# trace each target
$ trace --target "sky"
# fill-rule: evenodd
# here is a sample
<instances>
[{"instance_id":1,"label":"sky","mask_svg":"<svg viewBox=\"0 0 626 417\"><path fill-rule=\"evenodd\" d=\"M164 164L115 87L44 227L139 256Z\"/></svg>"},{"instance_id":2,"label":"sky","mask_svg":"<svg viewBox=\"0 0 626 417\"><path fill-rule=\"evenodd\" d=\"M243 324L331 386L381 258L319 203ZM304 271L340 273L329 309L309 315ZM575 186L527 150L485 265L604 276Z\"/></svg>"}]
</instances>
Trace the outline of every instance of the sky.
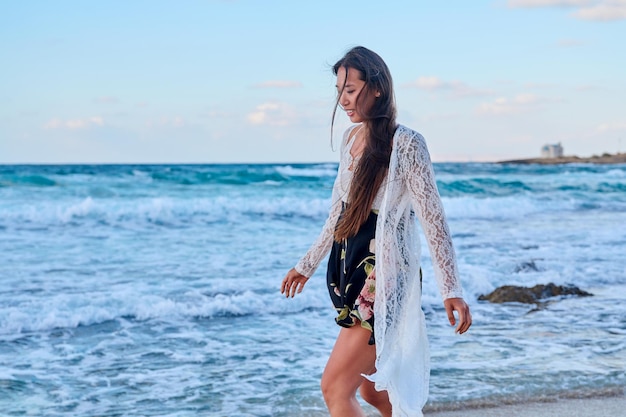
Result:
<instances>
[{"instance_id":1,"label":"sky","mask_svg":"<svg viewBox=\"0 0 626 417\"><path fill-rule=\"evenodd\" d=\"M228 0L111 0L107 1L21 0L0 3L0 163L298 163L338 161L338 144L349 121L343 112L338 112L331 140L331 117L337 92L331 66L352 46L361 45L376 51L388 64L394 80L399 122L425 135L433 161L492 161L539 156L542 145L561 142L566 156L626 152L626 0L464 0L432 1Z\"/></svg>"}]
</instances>

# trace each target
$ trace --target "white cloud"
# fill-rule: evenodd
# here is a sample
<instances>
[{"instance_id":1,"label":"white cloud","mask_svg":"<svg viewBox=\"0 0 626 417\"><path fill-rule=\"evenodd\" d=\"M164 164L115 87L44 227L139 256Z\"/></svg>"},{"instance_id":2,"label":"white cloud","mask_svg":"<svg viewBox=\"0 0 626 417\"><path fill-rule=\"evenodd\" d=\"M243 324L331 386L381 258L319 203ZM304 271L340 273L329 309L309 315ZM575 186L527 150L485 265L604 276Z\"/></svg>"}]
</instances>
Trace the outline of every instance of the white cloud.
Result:
<instances>
[{"instance_id":1,"label":"white cloud","mask_svg":"<svg viewBox=\"0 0 626 417\"><path fill-rule=\"evenodd\" d=\"M170 127L179 128L187 125L185 119L179 116L172 117L162 117L158 119L154 120L147 120L144 125L149 128L158 127Z\"/></svg>"},{"instance_id":2,"label":"white cloud","mask_svg":"<svg viewBox=\"0 0 626 417\"><path fill-rule=\"evenodd\" d=\"M445 81L435 76L423 76L416 79L415 81L403 84L406 87L411 87L433 92L438 91L446 91L457 97L478 96L483 96L492 94L491 91L475 89L460 81Z\"/></svg>"},{"instance_id":3,"label":"white cloud","mask_svg":"<svg viewBox=\"0 0 626 417\"><path fill-rule=\"evenodd\" d=\"M508 0L508 6L512 8L521 8L544 7L570 7L583 6L589 4L591 0Z\"/></svg>"},{"instance_id":4,"label":"white cloud","mask_svg":"<svg viewBox=\"0 0 626 417\"><path fill-rule=\"evenodd\" d=\"M437 77L431 76L425 77L427 76L422 76L415 81L406 85L409 86L413 86L417 88L428 90L432 90L443 89L452 87L452 83L447 83L443 81Z\"/></svg>"},{"instance_id":5,"label":"white cloud","mask_svg":"<svg viewBox=\"0 0 626 417\"><path fill-rule=\"evenodd\" d=\"M626 131L626 123L606 123L602 124L597 127L597 131L601 133L614 132Z\"/></svg>"},{"instance_id":6,"label":"white cloud","mask_svg":"<svg viewBox=\"0 0 626 417\"><path fill-rule=\"evenodd\" d=\"M575 9L570 15L577 19L597 21L609 21L626 19L626 0L509 0L506 4L511 8L528 8L551 7L573 8Z\"/></svg>"},{"instance_id":7,"label":"white cloud","mask_svg":"<svg viewBox=\"0 0 626 417\"><path fill-rule=\"evenodd\" d=\"M282 80L269 80L253 85L254 88L279 88L283 89L298 88L302 87L302 83L298 81Z\"/></svg>"},{"instance_id":8,"label":"white cloud","mask_svg":"<svg viewBox=\"0 0 626 417\"><path fill-rule=\"evenodd\" d=\"M255 110L247 115L247 120L250 124L257 125L284 126L293 124L297 118L296 112L288 104L277 102L266 102L257 106Z\"/></svg>"},{"instance_id":9,"label":"white cloud","mask_svg":"<svg viewBox=\"0 0 626 417\"><path fill-rule=\"evenodd\" d=\"M43 128L47 130L62 129L74 130L85 129L96 126L100 127L104 126L104 121L102 117L98 116L88 118L80 119L72 119L64 120L56 118L50 120L44 124Z\"/></svg>"},{"instance_id":10,"label":"white cloud","mask_svg":"<svg viewBox=\"0 0 626 417\"><path fill-rule=\"evenodd\" d=\"M479 114L503 115L518 114L528 111L541 104L547 101L533 94L519 94L512 98L500 97L488 103L482 103L477 110Z\"/></svg>"},{"instance_id":11,"label":"white cloud","mask_svg":"<svg viewBox=\"0 0 626 417\"><path fill-rule=\"evenodd\" d=\"M606 1L604 2L598 2L601 4L596 4L589 7L584 7L579 9L573 13L573 16L579 19L585 20L602 21L609 21L626 19L626 1Z\"/></svg>"}]
</instances>

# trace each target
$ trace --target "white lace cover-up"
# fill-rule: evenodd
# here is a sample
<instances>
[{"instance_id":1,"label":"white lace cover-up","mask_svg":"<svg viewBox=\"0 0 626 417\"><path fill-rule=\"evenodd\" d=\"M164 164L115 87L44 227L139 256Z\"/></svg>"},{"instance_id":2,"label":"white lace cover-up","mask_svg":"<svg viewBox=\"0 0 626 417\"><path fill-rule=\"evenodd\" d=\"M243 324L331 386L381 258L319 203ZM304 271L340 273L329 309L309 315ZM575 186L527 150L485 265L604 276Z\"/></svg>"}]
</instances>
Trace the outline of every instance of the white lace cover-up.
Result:
<instances>
[{"instance_id":1,"label":"white lace cover-up","mask_svg":"<svg viewBox=\"0 0 626 417\"><path fill-rule=\"evenodd\" d=\"M430 250L436 280L443 299L462 297L462 293L454 250L442 203L437 188L433 170L425 140L420 134L400 124L394 135L392 151L388 173L382 188L382 195L376 228L376 284L374 305L376 357L376 373L365 377L374 382L377 390L387 390L395 417L420 417L428 396L430 365L424 314L421 308L420 263L420 243L414 216L419 220ZM333 189L330 213L319 237L295 267L298 272L308 277L312 275L332 246L334 229L341 212L341 201L347 197L342 182L343 176L351 174L348 170L350 159L348 140L350 129L345 132L341 148L341 161Z\"/></svg>"}]
</instances>

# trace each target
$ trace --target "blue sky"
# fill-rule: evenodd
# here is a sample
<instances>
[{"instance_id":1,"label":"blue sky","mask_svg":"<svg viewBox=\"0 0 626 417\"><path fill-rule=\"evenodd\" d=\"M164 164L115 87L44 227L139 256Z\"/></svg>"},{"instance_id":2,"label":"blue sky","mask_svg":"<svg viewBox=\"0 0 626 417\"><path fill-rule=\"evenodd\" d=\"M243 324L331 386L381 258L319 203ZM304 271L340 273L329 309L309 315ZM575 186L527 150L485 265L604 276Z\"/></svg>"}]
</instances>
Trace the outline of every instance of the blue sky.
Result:
<instances>
[{"instance_id":1,"label":"blue sky","mask_svg":"<svg viewBox=\"0 0 626 417\"><path fill-rule=\"evenodd\" d=\"M363 45L382 55L394 76L400 122L425 135L434 161L487 161L538 156L542 144L561 142L566 153L584 156L626 149L626 0L567 0L333 1L223 0L141 1L46 1L22 0L0 4L0 163L199 162L319 162L339 160L330 143L330 119L336 91L330 67L350 46ZM349 120L339 112L335 132L335 145Z\"/></svg>"}]
</instances>

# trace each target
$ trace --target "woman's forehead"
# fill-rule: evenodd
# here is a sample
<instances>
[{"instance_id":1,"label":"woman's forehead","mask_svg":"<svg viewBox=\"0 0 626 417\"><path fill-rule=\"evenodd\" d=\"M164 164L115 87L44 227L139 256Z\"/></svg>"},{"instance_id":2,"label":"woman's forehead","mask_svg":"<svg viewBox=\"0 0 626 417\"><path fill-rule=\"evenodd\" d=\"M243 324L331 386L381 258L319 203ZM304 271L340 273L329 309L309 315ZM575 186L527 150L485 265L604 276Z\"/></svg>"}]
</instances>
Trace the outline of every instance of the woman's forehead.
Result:
<instances>
[{"instance_id":1,"label":"woman's forehead","mask_svg":"<svg viewBox=\"0 0 626 417\"><path fill-rule=\"evenodd\" d=\"M361 76L361 72L356 69L348 67L343 67L343 66L338 69L337 74L337 87L346 86L364 83Z\"/></svg>"}]
</instances>

